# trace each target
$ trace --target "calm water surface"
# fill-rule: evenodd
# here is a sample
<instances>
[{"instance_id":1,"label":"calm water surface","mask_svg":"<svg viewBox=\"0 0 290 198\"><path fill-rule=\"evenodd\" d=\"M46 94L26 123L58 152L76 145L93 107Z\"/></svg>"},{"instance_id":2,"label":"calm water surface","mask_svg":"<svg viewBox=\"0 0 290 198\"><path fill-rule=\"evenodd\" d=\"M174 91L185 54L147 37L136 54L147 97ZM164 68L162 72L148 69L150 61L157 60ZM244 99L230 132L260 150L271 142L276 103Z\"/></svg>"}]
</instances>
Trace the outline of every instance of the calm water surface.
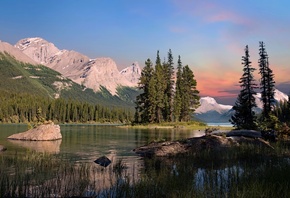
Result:
<instances>
[{"instance_id":1,"label":"calm water surface","mask_svg":"<svg viewBox=\"0 0 290 198\"><path fill-rule=\"evenodd\" d=\"M69 160L77 162L91 162L101 156L105 155L110 159L114 160L121 159L127 162L132 161L130 162L140 159L132 150L137 147L148 143L154 140L171 140L182 139L190 137L195 137L203 135L202 131L167 129L139 129L125 128L109 125L87 125L83 124L79 125L61 125L62 140L54 141L28 141L8 140L7 137L12 134L22 132L27 130L27 125L3 124L0 127L0 144L5 146L8 150L3 154L8 155L12 155L16 153L24 153L30 150L41 152L49 152L49 153L65 155Z\"/></svg>"}]
</instances>

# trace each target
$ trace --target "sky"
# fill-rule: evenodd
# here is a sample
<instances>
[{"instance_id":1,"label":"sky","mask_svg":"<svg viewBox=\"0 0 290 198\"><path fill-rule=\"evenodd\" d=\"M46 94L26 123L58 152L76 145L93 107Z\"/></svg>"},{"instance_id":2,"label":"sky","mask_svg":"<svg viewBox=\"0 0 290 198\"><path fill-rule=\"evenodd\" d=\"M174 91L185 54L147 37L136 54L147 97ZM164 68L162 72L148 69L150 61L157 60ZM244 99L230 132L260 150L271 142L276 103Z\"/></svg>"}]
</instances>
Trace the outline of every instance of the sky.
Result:
<instances>
[{"instance_id":1,"label":"sky","mask_svg":"<svg viewBox=\"0 0 290 198\"><path fill-rule=\"evenodd\" d=\"M284 0L188 0L149 0L143 1L129 0L2 0L0 10L0 40L13 44L21 39L29 37L40 37L55 44L59 49L65 49L77 51L92 58L103 57L111 57L116 63L120 70L137 61L142 68L145 61L149 57L154 63L158 49L162 59L166 59L168 51L171 48L175 63L180 54L183 65L191 67L197 81L197 88L200 92L200 96L209 96L213 97L222 104L233 104L240 90L239 80L243 72L241 61L245 46L249 45L250 58L253 67L257 69L254 74L258 85L260 77L258 70L259 48L259 41L264 41L269 58L270 67L275 75L276 87L286 94L290 94L290 8L290 1Z\"/></svg>"}]
</instances>

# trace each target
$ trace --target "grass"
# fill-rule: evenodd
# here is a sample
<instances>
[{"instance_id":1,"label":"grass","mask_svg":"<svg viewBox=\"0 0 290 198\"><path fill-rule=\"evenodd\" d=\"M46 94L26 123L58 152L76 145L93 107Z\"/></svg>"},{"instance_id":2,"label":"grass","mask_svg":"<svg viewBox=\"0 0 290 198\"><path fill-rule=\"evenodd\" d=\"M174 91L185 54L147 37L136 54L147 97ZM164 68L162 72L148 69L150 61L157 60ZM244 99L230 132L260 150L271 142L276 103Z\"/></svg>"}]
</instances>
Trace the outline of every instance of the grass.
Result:
<instances>
[{"instance_id":1,"label":"grass","mask_svg":"<svg viewBox=\"0 0 290 198\"><path fill-rule=\"evenodd\" d=\"M180 155L169 158L160 158L144 159L144 167L137 173L139 178L131 178L129 172L135 172L129 169L123 161L119 160L113 164L105 168L87 163L72 163L59 156L29 152L24 155L20 155L16 154L12 156L0 155L0 197L69 197L73 196L106 197L278 197L290 197L290 192L289 145L282 142L279 142L273 145L276 150L245 144L229 150L216 152L210 150L206 150L196 153Z\"/></svg>"},{"instance_id":2,"label":"grass","mask_svg":"<svg viewBox=\"0 0 290 198\"><path fill-rule=\"evenodd\" d=\"M174 129L172 128L179 129L185 129L200 130L204 130L209 127L207 125L207 124L197 121L191 121L187 122L164 122L160 123L144 124L139 124L131 125L119 126L122 127L127 127L143 129L153 128L157 128L157 129L161 128ZM232 127L218 127L218 128L223 130L232 129Z\"/></svg>"}]
</instances>

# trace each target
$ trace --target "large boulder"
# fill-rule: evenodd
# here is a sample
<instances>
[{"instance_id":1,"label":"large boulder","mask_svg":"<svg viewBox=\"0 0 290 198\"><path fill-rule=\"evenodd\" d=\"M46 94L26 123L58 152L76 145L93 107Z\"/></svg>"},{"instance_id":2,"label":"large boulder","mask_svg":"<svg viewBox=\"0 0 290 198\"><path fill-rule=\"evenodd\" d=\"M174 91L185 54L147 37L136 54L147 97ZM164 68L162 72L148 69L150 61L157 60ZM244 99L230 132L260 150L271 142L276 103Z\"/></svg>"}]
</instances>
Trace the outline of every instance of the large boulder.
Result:
<instances>
[{"instance_id":1,"label":"large boulder","mask_svg":"<svg viewBox=\"0 0 290 198\"><path fill-rule=\"evenodd\" d=\"M20 140L35 141L42 141L55 140L62 139L62 136L60 132L60 126L53 123L49 123L51 124L45 124L29 130L28 131L16 134L14 134L8 137L8 139Z\"/></svg>"}]
</instances>

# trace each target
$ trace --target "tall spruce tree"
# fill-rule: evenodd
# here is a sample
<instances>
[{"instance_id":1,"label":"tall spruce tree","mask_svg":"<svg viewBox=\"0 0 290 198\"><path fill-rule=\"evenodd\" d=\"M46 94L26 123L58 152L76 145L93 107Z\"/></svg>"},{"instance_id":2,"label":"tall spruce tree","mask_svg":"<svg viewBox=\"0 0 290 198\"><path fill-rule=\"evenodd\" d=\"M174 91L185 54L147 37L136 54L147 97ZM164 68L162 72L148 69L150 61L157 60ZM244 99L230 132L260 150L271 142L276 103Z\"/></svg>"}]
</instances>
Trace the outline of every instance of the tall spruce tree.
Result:
<instances>
[{"instance_id":1,"label":"tall spruce tree","mask_svg":"<svg viewBox=\"0 0 290 198\"><path fill-rule=\"evenodd\" d=\"M173 57L171 49L169 49L167 58L167 62L163 64L164 68L166 85L165 91L164 102L165 105L164 110L163 116L165 121L171 122L173 118L173 104L174 90L173 92L174 84L173 76L174 72L174 66Z\"/></svg>"},{"instance_id":2,"label":"tall spruce tree","mask_svg":"<svg viewBox=\"0 0 290 198\"><path fill-rule=\"evenodd\" d=\"M144 92L137 96L136 101L135 121L137 123L141 122L142 123L146 123L150 122L152 116L150 112L152 107L151 106L153 101L151 101L153 97L150 97L150 84L152 80L153 74L154 72L153 65L150 59L146 59L145 66L142 71L141 74L138 85L139 89L143 91Z\"/></svg>"},{"instance_id":3,"label":"tall spruce tree","mask_svg":"<svg viewBox=\"0 0 290 198\"><path fill-rule=\"evenodd\" d=\"M184 68L183 66L182 77L182 84L181 105L181 109L180 120L183 121L190 121L191 117L191 116L200 103L199 102L200 97L199 96L199 92L196 88L197 83L195 79L194 80L194 75L191 69L190 69L187 64Z\"/></svg>"},{"instance_id":4,"label":"tall spruce tree","mask_svg":"<svg viewBox=\"0 0 290 198\"><path fill-rule=\"evenodd\" d=\"M179 55L178 60L177 70L176 77L175 91L174 100L174 120L177 121L181 121L180 117L182 104L181 98L182 100L182 68L183 70L181 59Z\"/></svg>"},{"instance_id":5,"label":"tall spruce tree","mask_svg":"<svg viewBox=\"0 0 290 198\"><path fill-rule=\"evenodd\" d=\"M259 53L260 57L259 62L259 72L261 76L260 86L261 92L261 98L263 105L263 110L262 114L264 119L268 119L270 116L271 111L274 104L275 85L274 76L273 72L272 71L269 66L268 55L266 51L264 42L259 42Z\"/></svg>"},{"instance_id":6,"label":"tall spruce tree","mask_svg":"<svg viewBox=\"0 0 290 198\"><path fill-rule=\"evenodd\" d=\"M241 129L256 129L257 125L257 118L255 115L255 111L254 113L253 108L257 106L256 104L254 95L256 95L255 89L257 88L257 85L254 80L253 73L255 69L251 67L251 64L248 46L248 44L245 48L245 54L246 55L242 56L243 74L239 81L241 89L240 94L239 94L237 99L233 108L235 110L235 114L231 117L230 121L236 128Z\"/></svg>"},{"instance_id":7,"label":"tall spruce tree","mask_svg":"<svg viewBox=\"0 0 290 198\"><path fill-rule=\"evenodd\" d=\"M163 66L162 67L161 60L159 55L159 51L157 51L156 63L155 68L154 79L156 80L155 85L155 95L156 93L155 102L156 102L155 105L156 106L155 111L155 121L158 123L164 121L164 113L163 115L165 104L165 99L166 81L166 73Z\"/></svg>"}]
</instances>

